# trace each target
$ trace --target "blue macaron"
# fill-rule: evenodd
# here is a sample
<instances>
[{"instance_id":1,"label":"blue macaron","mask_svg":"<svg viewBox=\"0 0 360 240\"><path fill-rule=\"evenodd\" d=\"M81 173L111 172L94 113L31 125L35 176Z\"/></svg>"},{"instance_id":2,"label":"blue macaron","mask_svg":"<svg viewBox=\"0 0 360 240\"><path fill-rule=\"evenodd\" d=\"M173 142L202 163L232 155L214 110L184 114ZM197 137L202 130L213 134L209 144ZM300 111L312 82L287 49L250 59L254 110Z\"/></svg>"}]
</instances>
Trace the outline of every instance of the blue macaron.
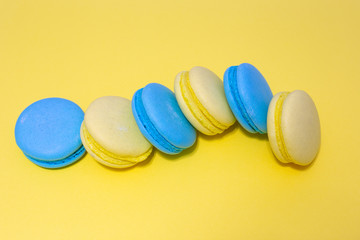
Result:
<instances>
[{"instance_id":1,"label":"blue macaron","mask_svg":"<svg viewBox=\"0 0 360 240\"><path fill-rule=\"evenodd\" d=\"M262 134L267 133L267 113L270 102L273 96L272 92L267 82L261 73L252 65L248 63L244 63L237 66L231 66L225 71L224 78L224 84L225 94L230 107L239 123L249 132Z\"/></svg>"},{"instance_id":2,"label":"blue macaron","mask_svg":"<svg viewBox=\"0 0 360 240\"><path fill-rule=\"evenodd\" d=\"M164 86L156 83L151 83L136 92L132 99L132 110L136 121L142 133L156 148L165 153L170 154L177 154L187 148L191 147L196 142L196 132L195 130L185 117L180 109L173 92Z\"/></svg>"},{"instance_id":3,"label":"blue macaron","mask_svg":"<svg viewBox=\"0 0 360 240\"><path fill-rule=\"evenodd\" d=\"M33 103L24 110L20 115L16 123L15 130L15 139L17 144L27 158L37 165L46 168L59 168L67 166L77 161L84 155L85 151L80 138L80 127L84 117L84 113L78 105L68 100L60 98L46 98Z\"/></svg>"}]
</instances>

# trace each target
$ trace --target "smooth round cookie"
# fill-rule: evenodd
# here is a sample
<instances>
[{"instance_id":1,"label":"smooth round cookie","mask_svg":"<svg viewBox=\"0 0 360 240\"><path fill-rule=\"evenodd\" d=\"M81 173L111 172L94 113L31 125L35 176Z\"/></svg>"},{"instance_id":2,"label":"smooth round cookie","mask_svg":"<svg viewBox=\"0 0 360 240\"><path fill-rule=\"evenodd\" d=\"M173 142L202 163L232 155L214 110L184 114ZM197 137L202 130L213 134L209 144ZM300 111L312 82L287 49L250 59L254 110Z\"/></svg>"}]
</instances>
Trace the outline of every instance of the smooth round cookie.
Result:
<instances>
[{"instance_id":1,"label":"smooth round cookie","mask_svg":"<svg viewBox=\"0 0 360 240\"><path fill-rule=\"evenodd\" d=\"M176 98L181 109L188 120L197 130L207 135L213 135L221 133L235 122L235 119L227 102L222 81L219 77L207 68L197 66L192 68L190 71L183 71L176 75L174 87Z\"/></svg>"},{"instance_id":2,"label":"smooth round cookie","mask_svg":"<svg viewBox=\"0 0 360 240\"><path fill-rule=\"evenodd\" d=\"M239 123L249 132L263 134L267 132L267 115L268 107L273 96L270 88L267 82L261 73L252 65L248 63L243 63L238 66L229 67L225 72L224 77L224 84L225 94L230 107Z\"/></svg>"},{"instance_id":3,"label":"smooth round cookie","mask_svg":"<svg viewBox=\"0 0 360 240\"><path fill-rule=\"evenodd\" d=\"M179 107L174 94L171 90L160 84L154 83L150 83L135 93L132 100L132 106L136 122L144 136L158 149L163 152L169 154L177 154L187 148L191 147L196 142L196 132L195 130L185 117Z\"/></svg>"},{"instance_id":4,"label":"smooth round cookie","mask_svg":"<svg viewBox=\"0 0 360 240\"><path fill-rule=\"evenodd\" d=\"M84 117L82 109L76 104L71 101L61 98L46 98L33 103L24 110L20 115L16 123L15 130L15 136L16 142L27 158L37 165L46 168L59 168L64 167L73 163L80 159L85 152L80 137L80 127Z\"/></svg>"},{"instance_id":5,"label":"smooth round cookie","mask_svg":"<svg viewBox=\"0 0 360 240\"><path fill-rule=\"evenodd\" d=\"M300 90L296 90L290 93L286 92L281 92L275 95L270 104L267 118L268 128L268 135L271 147L278 160L285 163L292 162L301 165L308 165L314 160L320 148L321 136L320 122L317 110L315 104L309 95L304 91Z\"/></svg>"},{"instance_id":6,"label":"smooth round cookie","mask_svg":"<svg viewBox=\"0 0 360 240\"><path fill-rule=\"evenodd\" d=\"M136 123L132 113L130 100L121 97L113 96L105 96L97 99L91 103L86 111L83 125L81 135L83 143L89 154L99 162L105 165L118 168L129 167L134 165L144 160L150 155L152 148L151 144L147 141L141 133Z\"/></svg>"}]
</instances>

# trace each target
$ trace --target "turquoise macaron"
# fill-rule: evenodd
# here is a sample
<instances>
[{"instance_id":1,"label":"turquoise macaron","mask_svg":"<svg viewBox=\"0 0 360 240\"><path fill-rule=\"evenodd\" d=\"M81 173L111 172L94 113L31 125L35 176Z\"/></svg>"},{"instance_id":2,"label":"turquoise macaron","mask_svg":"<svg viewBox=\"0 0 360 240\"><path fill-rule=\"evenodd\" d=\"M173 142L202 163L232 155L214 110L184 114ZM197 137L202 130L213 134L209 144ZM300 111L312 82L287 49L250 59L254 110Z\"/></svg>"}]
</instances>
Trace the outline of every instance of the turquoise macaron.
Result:
<instances>
[{"instance_id":1,"label":"turquoise macaron","mask_svg":"<svg viewBox=\"0 0 360 240\"><path fill-rule=\"evenodd\" d=\"M136 91L132 99L132 110L137 124L141 132L148 140L151 144L161 151L168 154L177 154L190 147L196 142L196 131L183 114L176 100L175 94L168 88L160 84L154 83L150 83L143 88Z\"/></svg>"},{"instance_id":2,"label":"turquoise macaron","mask_svg":"<svg viewBox=\"0 0 360 240\"><path fill-rule=\"evenodd\" d=\"M37 165L46 168L61 168L69 165L77 161L84 155L85 151L80 138L80 127L84 117L84 113L78 105L71 101L61 98L47 98L35 102L28 106L20 115L17 120L15 128L15 139L18 146L23 152L27 158Z\"/></svg>"},{"instance_id":3,"label":"turquoise macaron","mask_svg":"<svg viewBox=\"0 0 360 240\"><path fill-rule=\"evenodd\" d=\"M271 90L267 82L261 73L252 65L248 63L243 63L238 66L232 66L227 69L224 74L224 84L225 94L230 107L234 115L243 128L252 133L258 133L262 134L267 133L267 114L269 105L273 95Z\"/></svg>"}]
</instances>

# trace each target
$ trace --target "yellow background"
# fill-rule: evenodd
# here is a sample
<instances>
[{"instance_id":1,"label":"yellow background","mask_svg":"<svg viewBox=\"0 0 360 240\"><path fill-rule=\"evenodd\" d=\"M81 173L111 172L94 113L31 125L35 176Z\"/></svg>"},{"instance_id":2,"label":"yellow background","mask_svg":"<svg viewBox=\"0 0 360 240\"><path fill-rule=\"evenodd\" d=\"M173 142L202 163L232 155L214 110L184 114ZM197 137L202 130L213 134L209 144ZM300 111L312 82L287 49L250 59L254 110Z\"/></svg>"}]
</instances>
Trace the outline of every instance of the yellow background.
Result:
<instances>
[{"instance_id":1,"label":"yellow background","mask_svg":"<svg viewBox=\"0 0 360 240\"><path fill-rule=\"evenodd\" d=\"M307 0L298 1L184 0L123 1L109 0L86 1L76 0L0 0L0 69L1 91L0 145L2 150L0 173L0 239L201 239L209 240L216 239L360 239L360 156L359 151L360 57L360 1L354 0L321 1ZM274 94L284 90L304 89L313 97L319 112L322 130L322 146L316 161L308 169L279 164L273 156L266 136L246 134L238 124L220 136L210 137L199 135L196 145L178 156L170 157L156 151L147 163L128 170L111 170L100 165L88 155L71 167L58 170L47 170L36 166L26 159L15 143L14 128L16 120L21 111L34 101L47 97L62 97L74 101L85 110L94 99L106 95L118 95L130 99L135 91L151 82L158 82L172 89L175 76L178 72L198 65L207 67L222 77L226 67L249 61L260 70L268 81Z\"/></svg>"}]
</instances>

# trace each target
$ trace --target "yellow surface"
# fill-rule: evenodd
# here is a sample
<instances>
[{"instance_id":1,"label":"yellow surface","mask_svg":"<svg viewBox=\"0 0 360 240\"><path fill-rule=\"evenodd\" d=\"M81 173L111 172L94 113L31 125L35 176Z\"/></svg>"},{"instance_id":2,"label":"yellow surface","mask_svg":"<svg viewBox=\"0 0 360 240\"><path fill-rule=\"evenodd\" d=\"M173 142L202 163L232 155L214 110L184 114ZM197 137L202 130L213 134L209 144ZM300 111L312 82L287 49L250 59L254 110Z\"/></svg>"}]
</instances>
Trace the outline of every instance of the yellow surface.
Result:
<instances>
[{"instance_id":1,"label":"yellow surface","mask_svg":"<svg viewBox=\"0 0 360 240\"><path fill-rule=\"evenodd\" d=\"M359 152L360 54L360 0L319 1L268 1L210 0L204 1L184 0L168 1L62 0L0 0L0 67L1 91L0 145L2 149L0 176L0 239L206 239L288 239L360 239L360 156ZM322 130L322 145L318 158L309 168L284 166L275 160L266 137L247 134L237 124L221 135L211 137L200 135L196 145L178 156L167 156L156 151L149 161L129 170L112 170L99 164L88 155L75 165L61 170L46 170L36 166L26 159L16 145L13 134L16 119L23 109L34 101L47 97L64 97L72 100L85 109L95 98L106 95L117 95L130 98L137 89L151 82L158 82L172 89L176 72L198 65L206 66L221 77L227 66L251 62L264 74L274 92L303 89L311 95L318 108Z\"/></svg>"}]
</instances>

